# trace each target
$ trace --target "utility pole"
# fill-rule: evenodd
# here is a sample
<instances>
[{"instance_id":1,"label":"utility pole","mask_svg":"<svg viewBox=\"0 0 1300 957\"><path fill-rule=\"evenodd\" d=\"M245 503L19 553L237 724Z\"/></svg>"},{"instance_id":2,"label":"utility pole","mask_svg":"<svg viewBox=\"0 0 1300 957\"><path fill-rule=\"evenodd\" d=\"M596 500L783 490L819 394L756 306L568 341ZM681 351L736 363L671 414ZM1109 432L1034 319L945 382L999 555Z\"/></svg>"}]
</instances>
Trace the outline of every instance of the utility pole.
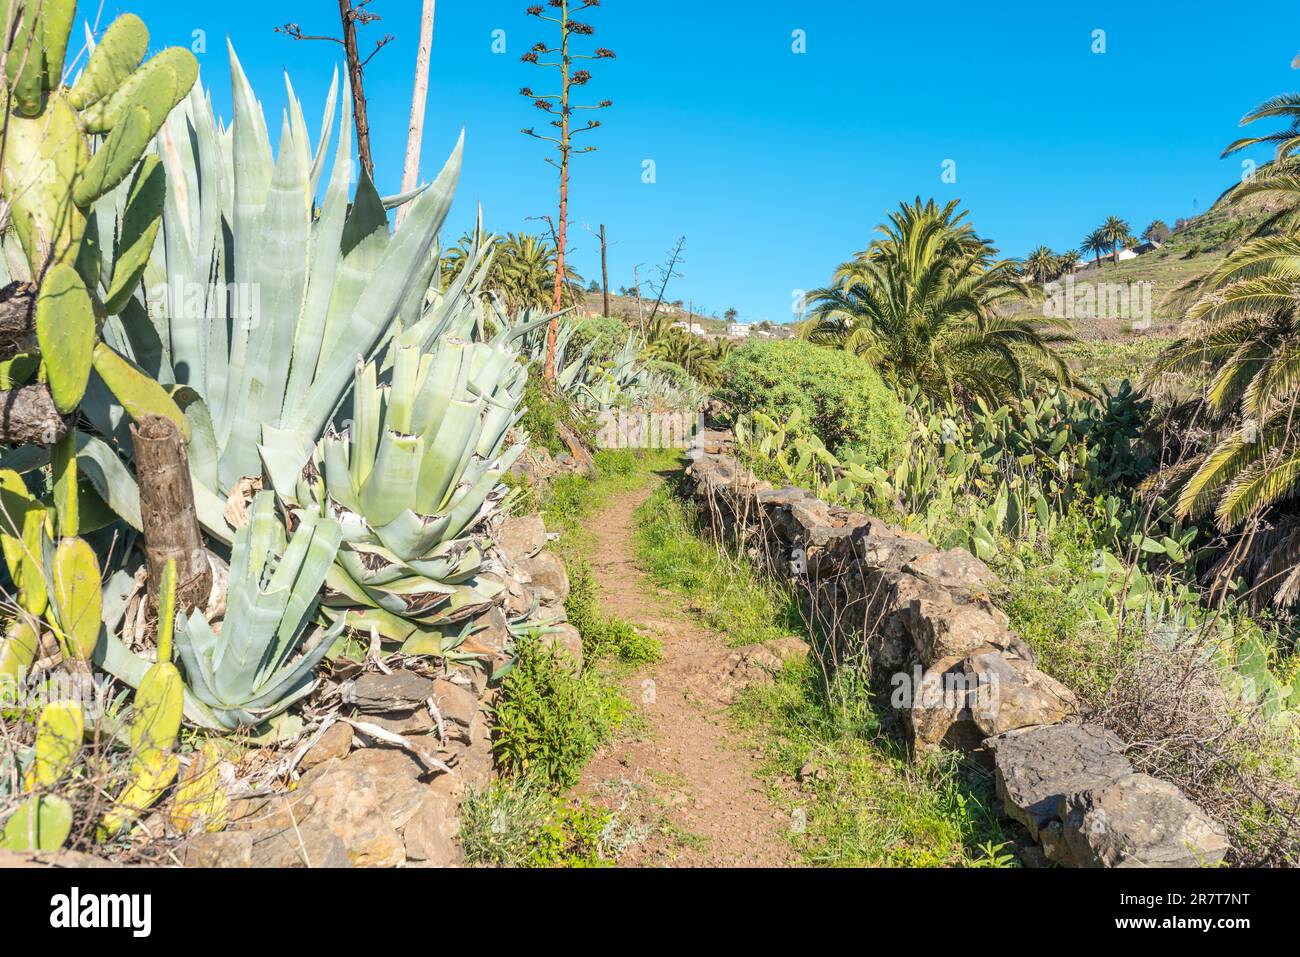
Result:
<instances>
[{"instance_id":1,"label":"utility pole","mask_svg":"<svg viewBox=\"0 0 1300 957\"><path fill-rule=\"evenodd\" d=\"M605 225L601 223L600 228L601 260L602 276L603 298L603 315L607 318L610 314L608 273L607 266L607 249Z\"/></svg>"},{"instance_id":2,"label":"utility pole","mask_svg":"<svg viewBox=\"0 0 1300 957\"><path fill-rule=\"evenodd\" d=\"M639 263L634 269L634 290L637 307L637 312L638 320L643 340L646 334L645 325L642 312L642 305L639 281Z\"/></svg>"}]
</instances>

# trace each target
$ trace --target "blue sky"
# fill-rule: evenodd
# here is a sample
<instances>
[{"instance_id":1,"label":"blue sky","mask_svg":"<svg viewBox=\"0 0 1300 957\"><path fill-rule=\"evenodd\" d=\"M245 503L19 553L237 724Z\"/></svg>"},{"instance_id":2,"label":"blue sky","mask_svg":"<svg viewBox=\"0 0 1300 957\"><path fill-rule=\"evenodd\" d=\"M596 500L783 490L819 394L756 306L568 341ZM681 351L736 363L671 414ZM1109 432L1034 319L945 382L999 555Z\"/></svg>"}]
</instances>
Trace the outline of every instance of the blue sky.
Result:
<instances>
[{"instance_id":1,"label":"blue sky","mask_svg":"<svg viewBox=\"0 0 1300 957\"><path fill-rule=\"evenodd\" d=\"M683 276L668 292L719 312L733 305L748 320L788 321L794 292L824 283L836 264L867 244L886 212L906 197L961 198L978 230L1017 257L1040 243L1066 249L1112 212L1140 230L1153 218L1173 219L1203 210L1240 172L1240 159L1218 160L1245 110L1274 94L1299 88L1300 5L1274 5L1264 31L1247 6L1205 2L1043 3L891 2L829 0L673 3L609 0L585 16L619 59L595 63L591 94L616 102L592 140L601 151L575 160L572 201L577 267L587 279L599 275L598 245L583 226L608 225L611 286L631 285L634 264L651 273L680 234L687 238ZM547 83L542 71L518 60L544 33L517 0L439 0L421 174L434 176L463 126L467 137L465 172L446 233L452 239L471 224L479 201L490 230L543 230L533 217L554 212L555 176L539 143L518 134L538 117L517 89ZM207 42L198 58L220 114L230 115L224 38L230 36L275 128L283 102L281 71L288 68L310 122L316 123L340 48L330 43L297 43L273 32L275 25L296 20L305 32L338 34L337 5L331 0L202 5L165 0L105 0L104 23L126 9L144 16L156 46ZM363 44L390 32L397 36L370 64L367 83L379 186L392 192L400 181L420 0L371 0L383 20L362 29ZM494 30L505 30L506 54L492 53ZM944 160L956 163L956 184L941 181ZM657 182L642 183L644 160L654 160ZM1092 53L1094 30L1105 30L1105 53ZM795 30L805 31L806 53L792 52Z\"/></svg>"}]
</instances>

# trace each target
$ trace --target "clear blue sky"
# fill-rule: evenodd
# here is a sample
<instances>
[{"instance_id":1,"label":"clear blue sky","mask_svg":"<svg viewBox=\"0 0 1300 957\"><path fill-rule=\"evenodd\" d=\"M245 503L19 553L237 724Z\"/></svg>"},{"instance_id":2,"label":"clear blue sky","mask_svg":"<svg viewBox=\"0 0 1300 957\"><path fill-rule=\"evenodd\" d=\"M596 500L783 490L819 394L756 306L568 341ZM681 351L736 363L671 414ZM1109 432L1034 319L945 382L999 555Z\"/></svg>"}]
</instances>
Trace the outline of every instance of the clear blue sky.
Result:
<instances>
[{"instance_id":1,"label":"clear blue sky","mask_svg":"<svg viewBox=\"0 0 1300 957\"><path fill-rule=\"evenodd\" d=\"M1156 216L1171 221L1203 210L1240 172L1239 159L1217 159L1245 110L1274 94L1300 88L1300 72L1289 68L1300 47L1300 5L1278 4L1256 19L1249 5L1218 2L997 3L840 0L651 3L646 0L608 0L587 16L618 60L596 62L590 92L616 101L593 140L600 152L576 159L573 187L577 269L589 279L599 274L597 243L582 227L608 224L611 286L631 285L633 264L660 262L678 235L687 236L685 274L668 292L720 312L733 305L749 320L788 321L793 290L824 284L836 264L865 246L888 209L915 195L962 199L979 231L1017 257L1038 244L1071 248L1109 213L1124 216L1137 232ZM539 144L518 134L539 117L517 89L545 87L543 72L518 60L544 34L521 0L439 0L421 174L435 175L462 126L467 136L465 171L446 235L452 239L471 224L479 201L490 230L543 230L528 218L554 211L555 176ZM224 37L231 37L276 129L283 99L280 72L287 67L315 132L332 67L343 58L335 43L297 43L272 32L277 24L296 20L307 33L338 33L334 0L270 0L234 5L152 0L105 0L105 23L120 10L140 13L153 31L153 45L190 44L193 30L205 30L207 52L198 56L219 112L230 115ZM420 0L371 0L383 20L362 29L365 44L391 31L397 38L372 61L366 74L380 190L394 191L400 179ZM492 53L493 30L505 30L507 54ZM643 160L655 160L657 183L642 183ZM806 31L806 54L791 52L794 30ZM941 182L942 163L956 162L957 183ZM1106 53L1092 53L1093 30L1105 30Z\"/></svg>"}]
</instances>

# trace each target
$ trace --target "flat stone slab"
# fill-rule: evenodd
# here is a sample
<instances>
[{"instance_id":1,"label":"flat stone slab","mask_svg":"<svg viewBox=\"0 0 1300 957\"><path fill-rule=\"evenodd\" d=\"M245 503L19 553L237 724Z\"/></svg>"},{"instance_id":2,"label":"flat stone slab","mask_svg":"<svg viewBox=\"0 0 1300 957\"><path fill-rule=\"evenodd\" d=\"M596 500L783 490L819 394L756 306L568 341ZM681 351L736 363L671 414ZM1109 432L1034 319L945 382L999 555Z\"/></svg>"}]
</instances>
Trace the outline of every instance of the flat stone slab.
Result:
<instances>
[{"instance_id":1,"label":"flat stone slab","mask_svg":"<svg viewBox=\"0 0 1300 957\"><path fill-rule=\"evenodd\" d=\"M1062 797L1058 803L1058 816L1062 822L1059 863L1077 867L1210 867L1221 862L1231 846L1222 827L1188 799L1173 784L1140 772L1121 777L1106 785Z\"/></svg>"},{"instance_id":2,"label":"flat stone slab","mask_svg":"<svg viewBox=\"0 0 1300 957\"><path fill-rule=\"evenodd\" d=\"M997 793L1009 816L1023 824L1036 840L1046 826L1057 820L1061 801L1089 789L1104 787L1117 779L1134 773L1118 738L1110 732L1092 725L1060 724L1008 732L987 742L995 751Z\"/></svg>"}]
</instances>

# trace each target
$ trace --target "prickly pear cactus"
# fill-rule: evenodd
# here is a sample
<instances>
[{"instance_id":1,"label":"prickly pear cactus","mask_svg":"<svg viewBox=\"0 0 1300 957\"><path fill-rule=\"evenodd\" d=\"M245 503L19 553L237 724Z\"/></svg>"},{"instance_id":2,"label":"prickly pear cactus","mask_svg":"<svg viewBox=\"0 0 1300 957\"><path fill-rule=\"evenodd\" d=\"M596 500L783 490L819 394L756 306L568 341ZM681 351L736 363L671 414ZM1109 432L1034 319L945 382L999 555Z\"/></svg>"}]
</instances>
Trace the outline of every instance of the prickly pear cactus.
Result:
<instances>
[{"instance_id":1,"label":"prickly pear cactus","mask_svg":"<svg viewBox=\"0 0 1300 957\"><path fill-rule=\"evenodd\" d=\"M183 418L169 394L99 341L98 329L105 316L125 307L140 279L161 220L165 190L157 157L145 160L145 153L171 110L185 97L197 79L198 65L190 51L171 47L144 61L150 37L142 20L131 14L122 15L107 29L73 88L63 85L64 63L76 0L0 0L0 19L15 15L17 25L7 64L7 88L0 91L4 163L0 185L33 282L40 286L35 329L40 351L39 373L61 414L72 412L83 398L93 367L133 417L150 412ZM111 274L103 277L82 248L94 235L94 203L132 177ZM101 278L107 281L104 296L98 291Z\"/></svg>"},{"instance_id":2,"label":"prickly pear cactus","mask_svg":"<svg viewBox=\"0 0 1300 957\"><path fill-rule=\"evenodd\" d=\"M102 616L102 582L96 557L89 544L79 538L64 538L54 552L52 567L52 624L56 627L65 656L81 661L89 661L98 642Z\"/></svg>"}]
</instances>

